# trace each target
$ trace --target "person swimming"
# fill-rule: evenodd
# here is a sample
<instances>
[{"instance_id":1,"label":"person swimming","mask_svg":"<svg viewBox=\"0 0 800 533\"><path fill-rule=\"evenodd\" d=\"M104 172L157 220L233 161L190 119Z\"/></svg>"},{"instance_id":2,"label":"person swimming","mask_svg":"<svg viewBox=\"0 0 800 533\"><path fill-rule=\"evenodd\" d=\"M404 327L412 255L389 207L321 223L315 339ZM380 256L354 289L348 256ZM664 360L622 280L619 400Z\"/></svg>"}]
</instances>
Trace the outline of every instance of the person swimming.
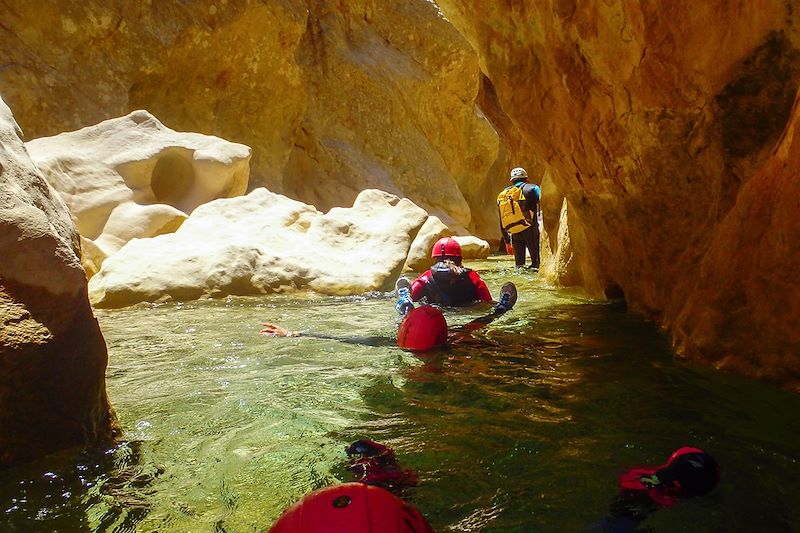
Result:
<instances>
[{"instance_id":1,"label":"person swimming","mask_svg":"<svg viewBox=\"0 0 800 533\"><path fill-rule=\"evenodd\" d=\"M666 464L655 467L640 467L631 469L622 474L618 479L620 492L610 506L609 514L599 526L601 531L611 533L625 533L637 531L637 526L646 518L657 510L671 506L682 500L708 494L716 487L720 479L720 467L711 456L699 448L684 446L672 453Z\"/></svg>"},{"instance_id":2,"label":"person swimming","mask_svg":"<svg viewBox=\"0 0 800 533\"><path fill-rule=\"evenodd\" d=\"M395 307L402 318L398 328L396 340L398 346L409 351L423 351L467 341L472 332L483 327L512 309L518 299L515 285L511 282L506 282L501 289L499 300L491 312L462 325L449 328L440 308L432 305L416 306L409 297L409 285L407 280L401 277L397 283L398 301ZM271 322L263 322L260 334L279 337L295 337L304 336L328 340L335 340L357 344L380 345L380 339L370 338L368 343L362 338L341 337L322 334L311 334L293 331Z\"/></svg>"},{"instance_id":3,"label":"person swimming","mask_svg":"<svg viewBox=\"0 0 800 533\"><path fill-rule=\"evenodd\" d=\"M402 497L406 488L417 486L418 476L412 469L402 467L398 462L392 449L378 442L368 439L360 439L346 447L345 451L350 459L350 463L346 468L354 475L355 481L380 487L391 492L396 495Z\"/></svg>"},{"instance_id":4,"label":"person swimming","mask_svg":"<svg viewBox=\"0 0 800 533\"><path fill-rule=\"evenodd\" d=\"M269 531L273 533L372 533L376 532L397 533L435 533L421 513L410 502L403 500L403 489L417 485L418 477L414 471L400 466L392 449L371 439L360 439L345 447L350 463L347 469L354 474L355 481L328 487L311 492L287 509Z\"/></svg>"}]
</instances>

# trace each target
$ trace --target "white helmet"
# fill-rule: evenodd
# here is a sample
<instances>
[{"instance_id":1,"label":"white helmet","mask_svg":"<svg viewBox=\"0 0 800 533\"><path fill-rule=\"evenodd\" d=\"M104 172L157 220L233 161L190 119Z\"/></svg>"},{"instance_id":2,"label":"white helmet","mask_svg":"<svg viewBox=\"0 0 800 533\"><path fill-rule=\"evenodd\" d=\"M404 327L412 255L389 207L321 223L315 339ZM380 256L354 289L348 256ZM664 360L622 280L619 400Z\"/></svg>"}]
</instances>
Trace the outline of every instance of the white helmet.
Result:
<instances>
[{"instance_id":1,"label":"white helmet","mask_svg":"<svg viewBox=\"0 0 800 533\"><path fill-rule=\"evenodd\" d=\"M510 180L515 181L526 180L528 177L528 175L524 168L518 167L512 169L510 175Z\"/></svg>"}]
</instances>

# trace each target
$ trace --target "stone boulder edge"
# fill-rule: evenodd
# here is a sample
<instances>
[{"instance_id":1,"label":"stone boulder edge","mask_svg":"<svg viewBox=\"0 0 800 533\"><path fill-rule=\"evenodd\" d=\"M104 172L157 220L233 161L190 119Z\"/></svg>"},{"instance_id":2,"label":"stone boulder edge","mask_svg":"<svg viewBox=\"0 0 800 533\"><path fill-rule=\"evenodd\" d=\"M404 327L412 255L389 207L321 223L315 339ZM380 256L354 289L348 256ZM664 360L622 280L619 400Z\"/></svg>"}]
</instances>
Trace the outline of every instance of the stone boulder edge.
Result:
<instances>
[{"instance_id":1,"label":"stone boulder edge","mask_svg":"<svg viewBox=\"0 0 800 533\"><path fill-rule=\"evenodd\" d=\"M440 238L449 235L450 231L449 227L437 217L432 215L428 217L413 241L405 264L403 268L403 272L422 272L428 269L431 264L431 250L435 242Z\"/></svg>"},{"instance_id":2,"label":"stone boulder edge","mask_svg":"<svg viewBox=\"0 0 800 533\"><path fill-rule=\"evenodd\" d=\"M471 235L453 235L453 230L437 217L430 214L413 241L403 268L402 272L422 272L428 269L432 262L431 253L433 246L438 239L451 236L458 242L462 250L462 256L464 260L475 259L484 259L488 257L490 252L490 246L487 241Z\"/></svg>"},{"instance_id":3,"label":"stone boulder edge","mask_svg":"<svg viewBox=\"0 0 800 533\"><path fill-rule=\"evenodd\" d=\"M490 250L490 246L488 242L477 237L469 235L461 236L453 236L454 240L459 243L462 251L462 256L464 260L473 259L485 259L489 256Z\"/></svg>"},{"instance_id":4,"label":"stone boulder edge","mask_svg":"<svg viewBox=\"0 0 800 533\"><path fill-rule=\"evenodd\" d=\"M82 238L91 241L103 254L92 254L101 261L115 253L131 239L151 237L174 231L196 207L213 199L243 195L247 189L251 151L247 146L226 141L217 137L197 133L177 132L165 126L147 111L139 110L122 117L112 119L75 131L29 141L26 146L35 164L41 169L49 183L61 196L69 209ZM101 264L91 265L86 263L89 275Z\"/></svg>"},{"instance_id":5,"label":"stone boulder edge","mask_svg":"<svg viewBox=\"0 0 800 533\"><path fill-rule=\"evenodd\" d=\"M88 301L86 279L80 261L80 241L65 205L48 185L29 157L21 140L21 132L8 106L0 98L0 254L4 258L0 265L0 401L0 467L8 466L65 448L112 440L119 431L105 390L106 346Z\"/></svg>"},{"instance_id":6,"label":"stone boulder edge","mask_svg":"<svg viewBox=\"0 0 800 533\"><path fill-rule=\"evenodd\" d=\"M373 290L390 290L401 271L413 239L427 218L427 213L410 201L382 191L368 189L359 194L351 208L334 208L324 214L310 206L259 187L246 196L217 200L200 206L175 233L147 239L134 239L113 256L108 258L89 284L91 301L98 307L122 307L145 301L183 300L232 295L263 294L305 289L331 295L358 294Z\"/></svg>"}]
</instances>

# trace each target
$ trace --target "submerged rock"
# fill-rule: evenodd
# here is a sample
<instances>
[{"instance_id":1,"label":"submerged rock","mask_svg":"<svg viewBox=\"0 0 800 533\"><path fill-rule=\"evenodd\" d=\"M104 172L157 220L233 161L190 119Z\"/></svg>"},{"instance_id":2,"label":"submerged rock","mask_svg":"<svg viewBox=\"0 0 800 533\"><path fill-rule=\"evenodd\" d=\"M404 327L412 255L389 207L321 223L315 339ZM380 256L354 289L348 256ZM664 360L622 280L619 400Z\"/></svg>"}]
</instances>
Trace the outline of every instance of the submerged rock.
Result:
<instances>
[{"instance_id":1,"label":"submerged rock","mask_svg":"<svg viewBox=\"0 0 800 533\"><path fill-rule=\"evenodd\" d=\"M51 186L59 192L71 212L81 236L94 244L103 254L92 254L99 268L105 257L112 255L131 239L150 237L175 231L196 207L213 199L243 195L248 184L250 151L248 147L211 136L172 131L146 111L135 111L124 117L113 119L76 131L30 141L26 145L31 157L44 174ZM92 266L87 264L87 270L92 273Z\"/></svg>"},{"instance_id":2,"label":"submerged rock","mask_svg":"<svg viewBox=\"0 0 800 533\"><path fill-rule=\"evenodd\" d=\"M324 215L313 207L260 188L243 197L217 200L199 207L175 233L152 238L132 240L116 254L105 261L101 270L90 282L90 296L94 304L101 307L121 307L144 301L175 300L280 292L295 289L310 289L324 294L341 295L391 289L405 261L412 239L427 218L427 213L409 201L381 191L367 189L358 196L352 208L334 208Z\"/></svg>"},{"instance_id":3,"label":"submerged rock","mask_svg":"<svg viewBox=\"0 0 800 533\"><path fill-rule=\"evenodd\" d=\"M0 467L64 448L111 438L116 431L115 421L105 391L106 346L87 299L85 274L81 266L79 238L64 204L32 163L20 138L21 133L8 107L0 98L0 257L0 368Z\"/></svg>"}]
</instances>

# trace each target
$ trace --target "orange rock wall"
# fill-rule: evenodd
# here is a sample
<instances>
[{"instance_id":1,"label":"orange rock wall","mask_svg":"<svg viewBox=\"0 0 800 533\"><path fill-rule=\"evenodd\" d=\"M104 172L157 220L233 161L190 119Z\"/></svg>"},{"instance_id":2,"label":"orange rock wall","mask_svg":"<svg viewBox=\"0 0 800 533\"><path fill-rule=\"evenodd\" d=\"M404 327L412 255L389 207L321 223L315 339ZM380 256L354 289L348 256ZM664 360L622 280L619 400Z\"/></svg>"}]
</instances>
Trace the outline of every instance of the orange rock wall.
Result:
<instances>
[{"instance_id":1,"label":"orange rock wall","mask_svg":"<svg viewBox=\"0 0 800 533\"><path fill-rule=\"evenodd\" d=\"M350 206L360 190L376 188L407 197L461 231L499 236L494 205L485 201L484 187L501 149L501 140L475 104L481 81L476 54L459 32L443 18L433 2L391 2L384 0L269 0L166 2L155 1L89 2L73 0L38 5L24 0L9 0L0 7L0 92L31 139L91 125L144 108L172 129L216 135L252 147L250 188L261 185L326 210L334 206Z\"/></svg>"},{"instance_id":2,"label":"orange rock wall","mask_svg":"<svg viewBox=\"0 0 800 533\"><path fill-rule=\"evenodd\" d=\"M253 147L251 181L325 208L350 204L359 189L375 187L402 194L451 223L487 239L498 236L493 199L509 167L521 164L543 177L545 223L552 249L574 254L571 263L558 271L561 280L599 294L624 294L630 304L667 327L681 353L797 387L798 314L791 312L799 293L786 247L796 225L791 202L793 137L788 130L780 150L774 151L790 121L800 73L799 8L790 0L642 2L638 0L438 1L446 20L431 1L337 0L208 2L64 2L40 4L11 0L0 6L0 91L30 137L55 134L145 107L172 128L212 134ZM564 197L568 203L569 247L553 241L565 231L556 227Z\"/></svg>"},{"instance_id":3,"label":"orange rock wall","mask_svg":"<svg viewBox=\"0 0 800 533\"><path fill-rule=\"evenodd\" d=\"M495 89L499 105L552 172L554 187L568 200L573 248L581 261L586 285L595 292L624 293L630 304L667 326L682 353L799 387L800 315L795 311L800 294L796 260L791 257L789 238L797 236L796 170L789 164L794 154L793 131L789 131L778 152L773 152L790 120L800 72L799 11L792 2L766 1L663 2L566 0L540 2L441 0L439 6L479 52L481 67Z\"/></svg>"}]
</instances>

